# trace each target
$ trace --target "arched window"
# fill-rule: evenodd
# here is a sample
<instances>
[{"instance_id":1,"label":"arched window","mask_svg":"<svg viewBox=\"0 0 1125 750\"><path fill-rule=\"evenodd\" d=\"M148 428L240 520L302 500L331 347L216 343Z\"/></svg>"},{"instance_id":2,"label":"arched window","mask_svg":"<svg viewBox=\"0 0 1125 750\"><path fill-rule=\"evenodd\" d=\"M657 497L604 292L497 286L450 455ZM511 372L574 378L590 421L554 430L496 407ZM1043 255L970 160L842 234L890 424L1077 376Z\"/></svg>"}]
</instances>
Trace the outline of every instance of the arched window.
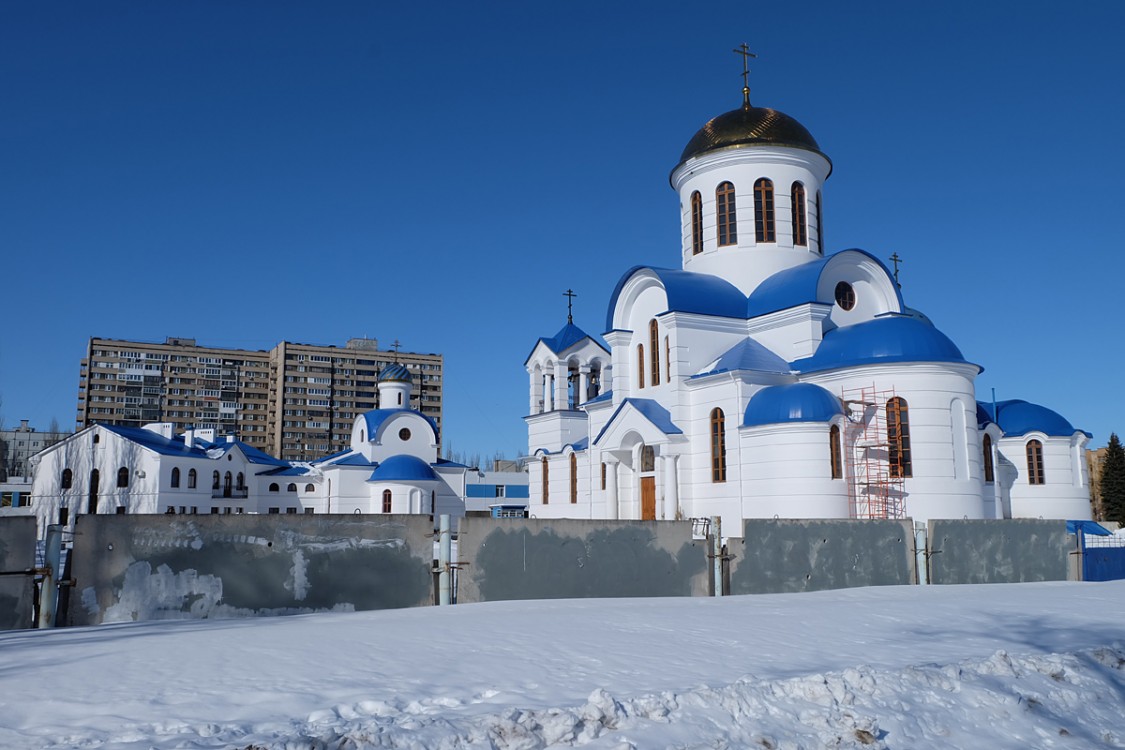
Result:
<instances>
[{"instance_id":1,"label":"arched window","mask_svg":"<svg viewBox=\"0 0 1125 750\"><path fill-rule=\"evenodd\" d=\"M287 492L297 492L297 487L295 483L289 483L287 486Z\"/></svg>"},{"instance_id":2,"label":"arched window","mask_svg":"<svg viewBox=\"0 0 1125 750\"><path fill-rule=\"evenodd\" d=\"M96 433L93 435L92 442L97 445L100 441L100 435Z\"/></svg>"},{"instance_id":3,"label":"arched window","mask_svg":"<svg viewBox=\"0 0 1125 750\"><path fill-rule=\"evenodd\" d=\"M365 442L365 430L361 429L360 436L360 442Z\"/></svg>"},{"instance_id":4,"label":"arched window","mask_svg":"<svg viewBox=\"0 0 1125 750\"><path fill-rule=\"evenodd\" d=\"M829 432L830 452L831 479L839 479L843 478L842 454L841 443L841 433L838 425L832 425Z\"/></svg>"},{"instance_id":5,"label":"arched window","mask_svg":"<svg viewBox=\"0 0 1125 750\"><path fill-rule=\"evenodd\" d=\"M238 472L236 479L236 489L241 490L247 489L246 488L243 472Z\"/></svg>"},{"instance_id":6,"label":"arched window","mask_svg":"<svg viewBox=\"0 0 1125 750\"><path fill-rule=\"evenodd\" d=\"M605 463L601 463L600 467L601 469L601 489L605 491L607 484L607 466Z\"/></svg>"},{"instance_id":7,"label":"arched window","mask_svg":"<svg viewBox=\"0 0 1125 750\"><path fill-rule=\"evenodd\" d=\"M173 467L172 472L171 470L170 485L173 488L180 488L181 475L179 467Z\"/></svg>"},{"instance_id":8,"label":"arched window","mask_svg":"<svg viewBox=\"0 0 1125 750\"><path fill-rule=\"evenodd\" d=\"M98 469L93 469L90 474L88 498L88 513L92 514L96 513L98 504L100 483L100 473Z\"/></svg>"},{"instance_id":9,"label":"arched window","mask_svg":"<svg viewBox=\"0 0 1125 750\"><path fill-rule=\"evenodd\" d=\"M984 472L984 481L989 483L994 482L994 470L992 444L991 436L985 434L982 439L983 462Z\"/></svg>"},{"instance_id":10,"label":"arched window","mask_svg":"<svg viewBox=\"0 0 1125 750\"><path fill-rule=\"evenodd\" d=\"M269 486L268 491L271 492L279 492L279 484L277 483L271 483Z\"/></svg>"},{"instance_id":11,"label":"arched window","mask_svg":"<svg viewBox=\"0 0 1125 750\"><path fill-rule=\"evenodd\" d=\"M755 228L756 242L776 242L774 207L773 185L769 179L761 178L755 182L754 189L755 221Z\"/></svg>"},{"instance_id":12,"label":"arched window","mask_svg":"<svg viewBox=\"0 0 1125 750\"><path fill-rule=\"evenodd\" d=\"M315 492L315 487L312 483L308 483L305 487L305 492L307 493L311 493Z\"/></svg>"},{"instance_id":13,"label":"arched window","mask_svg":"<svg viewBox=\"0 0 1125 750\"><path fill-rule=\"evenodd\" d=\"M128 468L123 466L118 469L116 486L119 488L127 488L129 485L129 472Z\"/></svg>"},{"instance_id":14,"label":"arched window","mask_svg":"<svg viewBox=\"0 0 1125 750\"><path fill-rule=\"evenodd\" d=\"M188 471L188 489L195 489L197 485L197 471L193 468Z\"/></svg>"},{"instance_id":15,"label":"arched window","mask_svg":"<svg viewBox=\"0 0 1125 750\"><path fill-rule=\"evenodd\" d=\"M1042 443L1038 440L1030 440L1026 445L1027 464L1028 472L1028 483L1032 485L1041 485L1045 483Z\"/></svg>"},{"instance_id":16,"label":"arched window","mask_svg":"<svg viewBox=\"0 0 1125 750\"><path fill-rule=\"evenodd\" d=\"M541 460L541 470L542 474L541 481L541 494L543 504L549 504L549 463L547 458L545 455Z\"/></svg>"},{"instance_id":17,"label":"arched window","mask_svg":"<svg viewBox=\"0 0 1125 750\"><path fill-rule=\"evenodd\" d=\"M577 504L578 475L578 468L576 455L572 453L570 457L570 500L571 504Z\"/></svg>"},{"instance_id":18,"label":"arched window","mask_svg":"<svg viewBox=\"0 0 1125 750\"><path fill-rule=\"evenodd\" d=\"M822 212L821 204L822 204L821 192L817 190L816 199L816 205L817 241L818 252L823 256L824 250L824 234Z\"/></svg>"},{"instance_id":19,"label":"arched window","mask_svg":"<svg viewBox=\"0 0 1125 750\"><path fill-rule=\"evenodd\" d=\"M213 471L212 488L214 490L220 489L220 475L217 470Z\"/></svg>"},{"instance_id":20,"label":"arched window","mask_svg":"<svg viewBox=\"0 0 1125 750\"><path fill-rule=\"evenodd\" d=\"M803 184L799 182L794 182L791 191L791 207L793 234L793 245L798 246L807 246L808 242L807 231L806 194Z\"/></svg>"},{"instance_id":21,"label":"arched window","mask_svg":"<svg viewBox=\"0 0 1125 750\"><path fill-rule=\"evenodd\" d=\"M67 468L62 471L60 485L61 489L72 489L73 474L71 469Z\"/></svg>"},{"instance_id":22,"label":"arched window","mask_svg":"<svg viewBox=\"0 0 1125 750\"><path fill-rule=\"evenodd\" d=\"M701 194L697 191L692 193L690 201L691 219L692 245L692 251L693 255L700 254L703 250L703 214Z\"/></svg>"},{"instance_id":23,"label":"arched window","mask_svg":"<svg viewBox=\"0 0 1125 750\"><path fill-rule=\"evenodd\" d=\"M224 492L225 496L229 497L231 493L232 487L232 476L231 472L227 471L224 476L223 485Z\"/></svg>"},{"instance_id":24,"label":"arched window","mask_svg":"<svg viewBox=\"0 0 1125 750\"><path fill-rule=\"evenodd\" d=\"M912 469L907 402L899 396L889 400L886 405L886 414L888 430L888 443L889 473L892 478L905 478L912 477Z\"/></svg>"},{"instance_id":25,"label":"arched window","mask_svg":"<svg viewBox=\"0 0 1125 750\"><path fill-rule=\"evenodd\" d=\"M645 387L644 358L644 348L643 344L638 344L637 347L638 384L638 388L642 389Z\"/></svg>"},{"instance_id":26,"label":"arched window","mask_svg":"<svg viewBox=\"0 0 1125 750\"><path fill-rule=\"evenodd\" d=\"M734 186L730 181L720 183L716 190L717 236L719 246L733 245L737 243L736 207Z\"/></svg>"},{"instance_id":27,"label":"arched window","mask_svg":"<svg viewBox=\"0 0 1125 750\"><path fill-rule=\"evenodd\" d=\"M712 482L725 482L726 478L725 433L725 419L722 409L714 408L710 415L711 439L711 454Z\"/></svg>"},{"instance_id":28,"label":"arched window","mask_svg":"<svg viewBox=\"0 0 1125 750\"><path fill-rule=\"evenodd\" d=\"M660 384L659 349L659 345L658 326L657 321L654 319L650 321L650 342L651 366L651 382L654 387Z\"/></svg>"},{"instance_id":29,"label":"arched window","mask_svg":"<svg viewBox=\"0 0 1125 750\"><path fill-rule=\"evenodd\" d=\"M392 513L392 492L388 489L383 491L382 496L382 513Z\"/></svg>"}]
</instances>

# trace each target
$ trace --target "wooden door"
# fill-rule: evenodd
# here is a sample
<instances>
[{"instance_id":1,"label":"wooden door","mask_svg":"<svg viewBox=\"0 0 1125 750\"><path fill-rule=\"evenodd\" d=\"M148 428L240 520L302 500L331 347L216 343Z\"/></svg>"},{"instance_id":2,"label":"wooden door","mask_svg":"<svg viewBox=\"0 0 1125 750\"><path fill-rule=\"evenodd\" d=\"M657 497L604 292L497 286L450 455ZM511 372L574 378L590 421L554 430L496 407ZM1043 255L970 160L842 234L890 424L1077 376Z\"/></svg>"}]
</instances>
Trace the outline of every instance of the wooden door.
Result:
<instances>
[{"instance_id":1,"label":"wooden door","mask_svg":"<svg viewBox=\"0 0 1125 750\"><path fill-rule=\"evenodd\" d=\"M656 520L656 494L655 477L641 477L641 520Z\"/></svg>"}]
</instances>

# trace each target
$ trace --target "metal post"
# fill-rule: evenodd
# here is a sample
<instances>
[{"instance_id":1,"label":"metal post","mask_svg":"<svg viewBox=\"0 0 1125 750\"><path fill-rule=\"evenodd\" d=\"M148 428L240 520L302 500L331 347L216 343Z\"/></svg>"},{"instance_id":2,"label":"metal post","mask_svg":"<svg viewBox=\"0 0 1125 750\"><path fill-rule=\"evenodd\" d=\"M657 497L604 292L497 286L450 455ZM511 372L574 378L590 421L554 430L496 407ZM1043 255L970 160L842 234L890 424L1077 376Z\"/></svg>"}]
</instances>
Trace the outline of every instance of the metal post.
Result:
<instances>
[{"instance_id":1,"label":"metal post","mask_svg":"<svg viewBox=\"0 0 1125 750\"><path fill-rule=\"evenodd\" d=\"M917 576L919 585L928 585L928 568L927 543L927 525L923 522L915 522L914 539Z\"/></svg>"},{"instance_id":2,"label":"metal post","mask_svg":"<svg viewBox=\"0 0 1125 750\"><path fill-rule=\"evenodd\" d=\"M61 574L60 565L61 559L62 537L64 527L60 525L48 525L45 549L45 573L41 585L38 628L54 628L58 588L58 581Z\"/></svg>"},{"instance_id":3,"label":"metal post","mask_svg":"<svg viewBox=\"0 0 1125 750\"><path fill-rule=\"evenodd\" d=\"M721 516L712 516L710 520L712 541L711 557L714 587L714 596L718 597L723 595L723 560L722 547Z\"/></svg>"},{"instance_id":4,"label":"metal post","mask_svg":"<svg viewBox=\"0 0 1125 750\"><path fill-rule=\"evenodd\" d=\"M451 605L451 547L450 514L441 514L439 520L439 605Z\"/></svg>"}]
</instances>

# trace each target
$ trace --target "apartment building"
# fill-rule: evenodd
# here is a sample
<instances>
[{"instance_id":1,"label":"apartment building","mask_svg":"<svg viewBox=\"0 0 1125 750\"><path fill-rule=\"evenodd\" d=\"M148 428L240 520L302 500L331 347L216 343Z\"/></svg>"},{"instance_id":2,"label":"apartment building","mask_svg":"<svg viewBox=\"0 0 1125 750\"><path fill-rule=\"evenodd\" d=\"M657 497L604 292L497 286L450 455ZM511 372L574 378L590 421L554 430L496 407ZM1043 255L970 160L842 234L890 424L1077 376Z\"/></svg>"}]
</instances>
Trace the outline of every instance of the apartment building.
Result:
<instances>
[{"instance_id":1,"label":"apartment building","mask_svg":"<svg viewBox=\"0 0 1125 750\"><path fill-rule=\"evenodd\" d=\"M379 349L376 339L353 338L342 347L281 342L270 350L247 350L201 346L192 338L169 338L160 343L91 338L81 366L76 425L79 430L96 423L134 427L156 422L170 422L178 433L188 428L213 429L220 435L236 434L243 442L286 460L309 460L348 448L352 423L356 415L379 406L375 381L384 367L396 361L407 367L415 380L411 405L441 425L443 356Z\"/></svg>"}]
</instances>

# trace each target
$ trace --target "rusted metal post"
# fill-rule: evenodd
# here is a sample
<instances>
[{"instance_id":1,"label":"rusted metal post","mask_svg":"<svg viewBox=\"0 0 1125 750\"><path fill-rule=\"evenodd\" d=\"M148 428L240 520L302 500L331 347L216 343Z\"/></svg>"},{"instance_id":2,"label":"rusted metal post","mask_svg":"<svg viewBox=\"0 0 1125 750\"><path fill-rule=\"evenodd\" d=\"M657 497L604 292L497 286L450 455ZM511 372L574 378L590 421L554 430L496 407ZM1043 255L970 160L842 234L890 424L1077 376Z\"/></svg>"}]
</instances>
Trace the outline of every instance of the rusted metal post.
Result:
<instances>
[{"instance_id":1,"label":"rusted metal post","mask_svg":"<svg viewBox=\"0 0 1125 750\"><path fill-rule=\"evenodd\" d=\"M61 573L61 556L63 525L49 525L47 531L45 550L45 569L40 591L39 618L37 625L40 628L54 628L58 590L58 583Z\"/></svg>"},{"instance_id":2,"label":"rusted metal post","mask_svg":"<svg viewBox=\"0 0 1125 750\"><path fill-rule=\"evenodd\" d=\"M451 544L450 515L442 514L439 518L439 605L443 606L451 604Z\"/></svg>"},{"instance_id":3,"label":"rusted metal post","mask_svg":"<svg viewBox=\"0 0 1125 750\"><path fill-rule=\"evenodd\" d=\"M721 520L721 516L712 516L710 520L712 543L710 557L712 565L714 588L714 597L723 596L723 554Z\"/></svg>"}]
</instances>

